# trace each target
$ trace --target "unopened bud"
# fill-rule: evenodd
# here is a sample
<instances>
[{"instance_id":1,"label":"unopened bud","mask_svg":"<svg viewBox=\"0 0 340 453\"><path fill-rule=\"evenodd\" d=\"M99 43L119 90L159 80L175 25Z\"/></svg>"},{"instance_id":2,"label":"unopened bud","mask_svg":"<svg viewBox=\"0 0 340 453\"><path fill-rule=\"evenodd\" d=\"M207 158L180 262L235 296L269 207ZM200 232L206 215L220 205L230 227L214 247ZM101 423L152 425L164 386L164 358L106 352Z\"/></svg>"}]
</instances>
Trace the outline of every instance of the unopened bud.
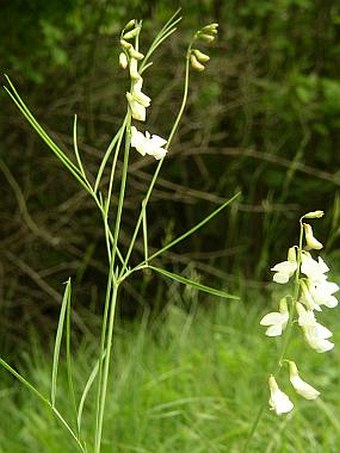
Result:
<instances>
[{"instance_id":1,"label":"unopened bud","mask_svg":"<svg viewBox=\"0 0 340 453\"><path fill-rule=\"evenodd\" d=\"M129 40L134 38L138 35L140 31L140 27L137 27L132 30L124 34L123 37L124 39Z\"/></svg>"},{"instance_id":2,"label":"unopened bud","mask_svg":"<svg viewBox=\"0 0 340 453\"><path fill-rule=\"evenodd\" d=\"M212 23L202 28L201 31L204 33L211 34L215 34L215 36L218 32L217 27L218 29L219 24L217 23Z\"/></svg>"},{"instance_id":3,"label":"unopened bud","mask_svg":"<svg viewBox=\"0 0 340 453\"><path fill-rule=\"evenodd\" d=\"M319 218L323 217L324 213L325 212L321 210L317 210L315 211L310 212L306 214L301 218L303 218L310 219Z\"/></svg>"},{"instance_id":4,"label":"unopened bud","mask_svg":"<svg viewBox=\"0 0 340 453\"><path fill-rule=\"evenodd\" d=\"M144 58L144 54L143 54L135 49L136 48L132 47L129 49L129 53L131 57L137 60L142 60Z\"/></svg>"},{"instance_id":5,"label":"unopened bud","mask_svg":"<svg viewBox=\"0 0 340 453\"><path fill-rule=\"evenodd\" d=\"M310 224L307 224L303 223L304 230L305 234L305 238L307 245L310 249L319 250L323 248L323 244L321 243L315 238L313 234L313 230Z\"/></svg>"},{"instance_id":6,"label":"unopened bud","mask_svg":"<svg viewBox=\"0 0 340 453\"><path fill-rule=\"evenodd\" d=\"M123 39L120 39L120 43L123 48L128 51L131 51L129 50L134 47L131 45L133 44L129 43Z\"/></svg>"},{"instance_id":7,"label":"unopened bud","mask_svg":"<svg viewBox=\"0 0 340 453\"><path fill-rule=\"evenodd\" d=\"M200 63L194 54L192 53L190 56L190 60L192 67L196 70L200 72L204 71L205 69L204 65Z\"/></svg>"},{"instance_id":8,"label":"unopened bud","mask_svg":"<svg viewBox=\"0 0 340 453\"><path fill-rule=\"evenodd\" d=\"M124 28L124 30L129 30L133 28L133 26L134 28L136 24L136 20L135 19L131 19L126 25Z\"/></svg>"},{"instance_id":9,"label":"unopened bud","mask_svg":"<svg viewBox=\"0 0 340 453\"><path fill-rule=\"evenodd\" d=\"M199 62L204 63L208 62L210 59L210 57L197 49L193 49L192 51L195 56Z\"/></svg>"},{"instance_id":10,"label":"unopened bud","mask_svg":"<svg viewBox=\"0 0 340 453\"><path fill-rule=\"evenodd\" d=\"M196 36L197 36L197 38L205 42L210 43L214 41L216 37L210 34L209 34L198 32Z\"/></svg>"},{"instance_id":11,"label":"unopened bud","mask_svg":"<svg viewBox=\"0 0 340 453\"><path fill-rule=\"evenodd\" d=\"M119 65L122 69L126 69L128 65L128 62L126 54L123 52L121 52L119 56Z\"/></svg>"},{"instance_id":12,"label":"unopened bud","mask_svg":"<svg viewBox=\"0 0 340 453\"><path fill-rule=\"evenodd\" d=\"M130 71L130 75L131 79L137 80L141 77L138 72L138 64L136 59L135 58L131 58L130 63L130 68L129 66Z\"/></svg>"}]
</instances>

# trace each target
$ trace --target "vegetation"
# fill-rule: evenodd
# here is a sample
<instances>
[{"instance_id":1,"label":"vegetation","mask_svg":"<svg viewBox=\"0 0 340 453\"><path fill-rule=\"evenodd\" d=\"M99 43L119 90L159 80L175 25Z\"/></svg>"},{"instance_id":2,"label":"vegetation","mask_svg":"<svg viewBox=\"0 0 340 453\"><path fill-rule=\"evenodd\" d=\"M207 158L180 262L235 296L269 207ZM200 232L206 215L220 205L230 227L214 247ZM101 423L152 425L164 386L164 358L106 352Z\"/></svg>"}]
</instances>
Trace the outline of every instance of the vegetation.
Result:
<instances>
[{"instance_id":1,"label":"vegetation","mask_svg":"<svg viewBox=\"0 0 340 453\"><path fill-rule=\"evenodd\" d=\"M273 345L260 333L259 314L267 311L270 294L265 298L259 292L252 292L244 303L234 302L228 306L222 301L205 301L214 305L208 309L196 305L195 295L181 291L176 283L168 289L169 299L176 300L177 305L170 305L153 321L146 314L142 322L122 323L116 333L114 356L114 373L109 388L108 415L102 452L120 451L125 452L240 452L259 406L267 396L267 390L263 384L277 357ZM321 451L337 451L340 435L338 395L339 355L338 346L329 356L311 354L301 339L293 344L295 354L305 363L304 372L313 376L322 395L318 401L300 401L291 391L290 396L297 405L295 411L283 419L267 412L261 422L250 451L317 453ZM75 448L70 437L61 428L49 411L40 405L37 399L2 373L0 440L1 450L22 453L29 451L58 452L74 452ZM21 358L21 368L34 379L35 384L49 392L50 367L45 354L31 336L30 353ZM74 366L77 384L82 382L89 371L89 364L96 355L90 338L78 345ZM62 371L59 382L59 403L66 412L69 408L67 397L67 376ZM84 421L85 431L93 425L94 410L89 410ZM326 324L333 328L340 322L339 313L334 312ZM339 332L335 331L334 341L339 344ZM184 307L189 304L192 308L189 314ZM94 401L88 400L88 405L94 409Z\"/></svg>"},{"instance_id":2,"label":"vegetation","mask_svg":"<svg viewBox=\"0 0 340 453\"><path fill-rule=\"evenodd\" d=\"M131 267L145 262L145 245L151 257L239 191L243 194L224 213L205 226L203 235L195 235L155 259L153 270L176 281L167 284L145 268L140 278L126 280L120 294L113 355L113 374L110 378L103 451L112 451L112 444L121 451L241 451L256 410L266 397L265 381L279 354L260 334L259 320L264 313L272 310L269 267L283 258L288 245L296 240L295 221L307 212L322 208L326 213L317 234L324 244L335 282L339 283L340 191L339 155L336 142L339 123L340 87L337 74L339 9L336 1L316 2L311 0L211 1L193 2L187 1L178 33L170 37L156 57L143 87L153 101L148 113L148 127L162 136L174 138L168 118L175 118L182 99L184 65L179 65L192 31L210 22L220 22L220 31L202 84L201 75L192 73L184 121L174 139L148 205L149 228L136 241ZM107 275L107 235L100 229L101 219L96 210L103 200L86 194L24 124L3 92L0 96L0 106L5 121L0 122L2 192L0 217L1 333L1 355L48 396L51 375L49 359L53 347L41 339L52 339L62 299L61 284L71 277L73 283L72 336L76 388L82 388L96 360ZM70 156L73 145L72 117L77 114L79 148L90 181L94 181L105 149L119 127L128 84L125 74L118 71L119 31L132 16L144 19L145 50L173 12L174 2L129 2L129 8L101 0L62 2L37 0L23 14L20 2L14 1L3 7L1 65L52 139ZM327 389L327 398L299 404L296 412L278 420L266 412L252 442L253 451L334 451L339 441L336 350L325 358L305 352L301 341L292 340L299 357L308 354L303 372L319 377L318 390ZM1 370L3 407L0 432L0 451L76 451L71 438L63 432L51 412ZM140 204L153 178L155 162L135 155L126 170L119 156L115 185L128 177L129 191L121 220L120 248L128 251ZM72 419L67 394L67 356L59 365L57 407ZM196 294L197 287L241 295L242 302L217 302ZM82 428L92 440L96 397L88 396ZM197 284L184 292L177 286L180 280ZM322 313L331 329L338 315ZM103 186L111 179L108 168L102 174ZM121 201L112 196L112 206L115 210Z\"/></svg>"}]
</instances>

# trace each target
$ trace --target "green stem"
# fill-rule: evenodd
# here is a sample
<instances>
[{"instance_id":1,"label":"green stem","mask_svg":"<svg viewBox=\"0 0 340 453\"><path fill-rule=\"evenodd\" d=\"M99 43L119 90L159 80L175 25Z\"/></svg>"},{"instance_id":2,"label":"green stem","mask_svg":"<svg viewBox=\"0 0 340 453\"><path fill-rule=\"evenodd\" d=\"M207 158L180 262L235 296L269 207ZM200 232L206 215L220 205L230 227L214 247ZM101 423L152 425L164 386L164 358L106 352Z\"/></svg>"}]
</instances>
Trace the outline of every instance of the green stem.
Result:
<instances>
[{"instance_id":1,"label":"green stem","mask_svg":"<svg viewBox=\"0 0 340 453\"><path fill-rule=\"evenodd\" d=\"M108 330L107 335L106 343L103 374L98 378L101 378L100 387L100 394L99 403L96 426L94 453L100 453L103 429L104 416L108 382L109 376L111 357L113 335L115 315L117 302L118 290L118 285L114 285L113 288L112 297L110 301L109 318Z\"/></svg>"},{"instance_id":2,"label":"green stem","mask_svg":"<svg viewBox=\"0 0 340 453\"><path fill-rule=\"evenodd\" d=\"M112 247L110 257L110 266L105 305L102 328L100 352L100 358L103 357L105 351L104 368L100 359L99 366L97 400L96 419L95 446L95 453L100 453L102 436L107 387L109 375L112 345L113 331L118 289L118 285L114 276L115 258L117 253L119 232L120 230L127 178L130 143L131 138L130 133L131 115L128 115L126 120L125 139L124 159L119 197L116 218Z\"/></svg>"}]
</instances>

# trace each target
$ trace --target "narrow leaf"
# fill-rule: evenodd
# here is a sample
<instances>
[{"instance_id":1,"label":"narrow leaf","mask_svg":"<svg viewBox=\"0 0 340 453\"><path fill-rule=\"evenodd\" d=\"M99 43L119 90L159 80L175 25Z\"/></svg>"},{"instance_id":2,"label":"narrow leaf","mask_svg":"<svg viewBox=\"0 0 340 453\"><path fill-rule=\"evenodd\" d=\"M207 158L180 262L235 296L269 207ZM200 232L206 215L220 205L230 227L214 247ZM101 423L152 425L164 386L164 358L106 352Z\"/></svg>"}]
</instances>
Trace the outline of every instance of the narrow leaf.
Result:
<instances>
[{"instance_id":1,"label":"narrow leaf","mask_svg":"<svg viewBox=\"0 0 340 453\"><path fill-rule=\"evenodd\" d=\"M230 294L225 292L202 284L195 281L182 276L165 270L154 266L148 266L147 268L151 269L159 273L172 280L179 282L179 283L191 286L200 291L216 296L229 299L239 300L239 297Z\"/></svg>"},{"instance_id":2,"label":"narrow leaf","mask_svg":"<svg viewBox=\"0 0 340 453\"><path fill-rule=\"evenodd\" d=\"M57 378L58 370L60 355L61 344L65 319L67 311L67 307L70 302L71 292L71 281L69 278L66 284L65 289L62 301L61 307L57 329L54 348L52 368L51 389L51 404L54 409L55 404L57 385Z\"/></svg>"}]
</instances>

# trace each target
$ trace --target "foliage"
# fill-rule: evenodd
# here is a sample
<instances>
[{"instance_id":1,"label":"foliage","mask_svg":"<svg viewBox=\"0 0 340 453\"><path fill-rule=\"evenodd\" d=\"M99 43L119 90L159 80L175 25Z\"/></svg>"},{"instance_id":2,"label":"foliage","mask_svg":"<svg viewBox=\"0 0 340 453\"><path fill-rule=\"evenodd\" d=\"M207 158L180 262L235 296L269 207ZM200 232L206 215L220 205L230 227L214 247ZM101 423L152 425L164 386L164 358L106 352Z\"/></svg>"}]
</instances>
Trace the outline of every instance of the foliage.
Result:
<instances>
[{"instance_id":1,"label":"foliage","mask_svg":"<svg viewBox=\"0 0 340 453\"><path fill-rule=\"evenodd\" d=\"M142 322L120 322L114 350L114 374L110 389L108 428L103 452L111 452L113 447L123 452L144 451L159 452L166 451L197 452L201 451L224 452L241 452L245 437L253 421L254 411L262 402L264 395L258 382L263 382L275 361L272 345L262 339L258 322L261 313L268 309L268 304L263 298L263 291L251 292L244 304L226 305L223 301L215 303L213 311L194 304L195 297L190 296L174 283L168 293L168 297L177 300L177 305L169 305L160 316L151 320L146 312ZM317 453L321 451L336 451L340 436L337 376L339 372L339 349L337 348L326 358L316 354L306 360L306 349L302 341L295 341L294 348L297 355L307 363L305 372L317 375L319 390L327 389L327 401L301 403L294 413L283 421L267 411L252 445L254 451ZM37 404L36 399L3 375L1 398L7 398L0 415L0 444L3 450L23 453L27 451L74 452L74 447L67 435L61 435L58 424L49 413ZM30 336L30 353L22 357L20 371L34 376L34 382L48 391L50 371L46 355ZM75 364L77 384L82 383L89 370L89 365L96 354L93 341L89 338L78 344ZM58 402L65 410L68 406L66 363L62 361L58 384L61 390ZM339 322L339 313L334 313L328 321L331 328ZM94 411L89 410L83 428L89 429ZM94 409L94 401L90 399L86 403ZM191 306L191 311L187 313L184 306ZM339 332L335 332L336 340L339 344ZM291 392L293 402L297 397Z\"/></svg>"},{"instance_id":2,"label":"foliage","mask_svg":"<svg viewBox=\"0 0 340 453\"><path fill-rule=\"evenodd\" d=\"M218 204L237 188L242 189L243 199L233 210L230 219L222 218L206 229L204 239L194 238L166 259L179 266L191 264L213 284L217 275L223 285L232 282L237 285L241 274L250 286L268 278L266 268L280 256L294 233L291 226L302 213L310 209L323 208L327 215L320 236L335 256L339 241L339 154L337 148L339 117L339 85L336 62L340 52L337 36L339 12L336 0L324 2L307 0L198 1L189 0L185 3L183 33L210 18L221 23L221 35L208 71L209 84L201 90L197 76L192 77L194 95L188 108L192 121L186 123L167 163L167 176L159 181L150 204L151 215L164 205L169 218L155 222L149 232L151 243L157 246L180 234L208 211L208 202ZM70 117L77 111L86 161L92 172L100 156L100 149L108 140L118 121L122 76L115 71L117 32L132 13L145 17L144 28L152 41L155 29L174 8L174 2L130 2L129 6L97 0L77 2L35 2L23 11L19 1L8 2L2 9L2 66L19 85L38 118L43 120L49 131L67 148L71 148ZM34 318L44 331L56 313L60 289L59 282L67 278L70 268L77 283L87 284L75 293L78 303L95 311L101 302L97 297L104 280L105 240L100 233L92 239L99 226L91 202L80 194L73 196L75 186L18 119L7 99L2 94L0 101L5 121L1 121L2 158L9 172L1 167L4 177L1 216L1 249L4 260L4 316L13 332L23 338L30 320ZM158 118L172 116L180 96L180 71L170 62L182 52L182 43L173 37L159 58L163 60L159 69L150 69L151 95L160 92L149 119L164 136L169 126ZM143 284L133 282L127 287L122 311L129 315L135 314L146 301L152 306L162 290L152 277L146 275ZM140 189L146 186L150 172L149 165L136 162L128 175L137 192L126 202L131 214L124 220L124 230L128 231L135 220L134 209ZM198 249L205 263L198 264ZM62 190L55 190L56 182Z\"/></svg>"}]
</instances>

